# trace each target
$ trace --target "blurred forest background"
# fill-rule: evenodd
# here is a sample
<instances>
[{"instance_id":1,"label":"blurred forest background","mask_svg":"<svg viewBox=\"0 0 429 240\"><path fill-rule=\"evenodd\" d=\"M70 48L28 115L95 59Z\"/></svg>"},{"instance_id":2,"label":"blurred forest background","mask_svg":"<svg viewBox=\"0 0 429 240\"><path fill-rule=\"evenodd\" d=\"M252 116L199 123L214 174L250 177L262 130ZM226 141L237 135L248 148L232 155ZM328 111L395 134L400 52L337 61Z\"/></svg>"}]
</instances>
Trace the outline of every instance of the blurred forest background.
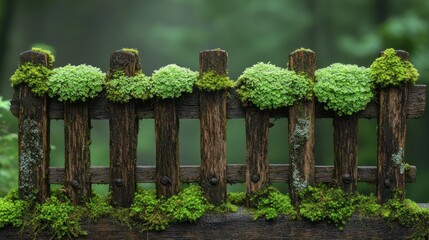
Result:
<instances>
[{"instance_id":1,"label":"blurred forest background","mask_svg":"<svg viewBox=\"0 0 429 240\"><path fill-rule=\"evenodd\" d=\"M179 1L169 0L147 1L130 0L126 1L102 0L83 1L73 0L56 1L52 0L0 0L0 95L5 99L10 99L13 91L8 80L17 66L20 53L36 45L48 46L55 52L56 58L55 66L85 63L99 67L107 72L110 52L126 47L139 49L143 70L148 76L155 70L170 63L198 70L200 50L220 48L229 52L229 76L236 80L245 68L262 61L286 67L289 53L300 47L311 48L317 53L317 68L323 68L335 62L350 63L368 67L378 55L379 51L389 47L408 51L421 76L418 83L427 85L429 65L429 0L401 0L305 0L301 1L283 0L209 1L187 0ZM407 196L418 202L429 202L429 160L429 125L429 112L423 119L409 120L407 130L406 161L418 168L417 183L407 184ZM7 102L0 101L0 195L17 184L17 120L7 110ZM199 164L199 120L181 120L180 145L181 164ZM359 123L359 165L376 165L376 120L361 119ZM288 163L287 136L287 119L272 119L275 125L270 131L269 153L270 163ZM244 120L228 120L228 163L245 163L245 145ZM316 154L318 164L333 164L332 119L317 119ZM108 165L108 121L93 121L91 154L93 166ZM139 165L154 165L155 154L153 120L142 120L140 129L138 161ZM53 166L64 166L64 137L62 121L52 121L51 128L53 150L51 156ZM375 187L360 183L359 188L365 192L375 192ZM229 189L244 191L244 185L236 185ZM102 192L107 190L107 186L96 186L96 190ZM285 184L276 184L286 191Z\"/></svg>"}]
</instances>

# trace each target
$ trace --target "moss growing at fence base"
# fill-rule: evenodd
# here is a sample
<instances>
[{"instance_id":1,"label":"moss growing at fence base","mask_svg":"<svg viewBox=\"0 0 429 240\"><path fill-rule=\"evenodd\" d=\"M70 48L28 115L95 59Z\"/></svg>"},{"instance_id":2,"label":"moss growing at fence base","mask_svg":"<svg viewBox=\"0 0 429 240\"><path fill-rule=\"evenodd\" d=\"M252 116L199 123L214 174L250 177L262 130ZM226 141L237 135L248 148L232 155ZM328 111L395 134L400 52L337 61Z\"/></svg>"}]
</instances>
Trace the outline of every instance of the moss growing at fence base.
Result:
<instances>
[{"instance_id":1,"label":"moss growing at fence base","mask_svg":"<svg viewBox=\"0 0 429 240\"><path fill-rule=\"evenodd\" d=\"M143 231L152 230L156 231L165 230L169 224L183 222L195 222L205 213L218 213L222 214L237 211L236 204L241 205L245 204L246 193L229 193L227 203L218 207L211 206L205 199L199 186L191 185L176 196L167 199L163 198L157 198L154 190L140 190L136 193L135 200L131 208L122 208L116 209L109 206L109 197L94 196L86 207L75 207L70 204L70 200L63 194L59 192L53 194L45 204L36 206L33 210L29 210L27 202L18 200L16 192L9 194L4 198L0 198L0 228L5 226L24 227L24 229L31 229L36 235L48 231L54 239L59 239L65 237L74 238L86 234L81 225L82 220L89 216L90 221L96 221L101 217L109 217L125 225L131 229ZM292 220L299 220L306 219L313 222L328 221L341 229L348 223L353 213L366 218L380 217L388 223L394 222L414 230L413 238L423 238L429 236L429 209L422 208L410 200L393 199L382 205L377 204L377 200L374 196L350 195L338 188L321 185L315 187L309 187L300 192L301 204L297 212L292 206L288 195L282 194L271 185L258 192L253 193L250 198L251 204L254 208L249 209L255 219L262 217L268 220L272 220L287 215Z\"/></svg>"}]
</instances>

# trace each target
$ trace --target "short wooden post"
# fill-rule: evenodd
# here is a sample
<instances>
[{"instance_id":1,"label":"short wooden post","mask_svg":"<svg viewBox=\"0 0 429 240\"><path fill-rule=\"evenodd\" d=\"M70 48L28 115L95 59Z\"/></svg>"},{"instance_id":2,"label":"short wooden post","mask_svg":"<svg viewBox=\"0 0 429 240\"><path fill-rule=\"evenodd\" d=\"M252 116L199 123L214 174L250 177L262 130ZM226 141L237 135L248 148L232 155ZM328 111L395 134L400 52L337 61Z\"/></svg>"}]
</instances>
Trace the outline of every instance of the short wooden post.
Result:
<instances>
[{"instance_id":1,"label":"short wooden post","mask_svg":"<svg viewBox=\"0 0 429 240\"><path fill-rule=\"evenodd\" d=\"M268 153L269 121L269 110L261 110L254 106L248 105L245 110L246 140L246 178L247 200L251 197L252 193L261 189L268 184ZM249 200L246 205L250 205Z\"/></svg>"},{"instance_id":2,"label":"short wooden post","mask_svg":"<svg viewBox=\"0 0 429 240\"><path fill-rule=\"evenodd\" d=\"M226 202L227 190L226 168L227 164L226 155L226 149L227 93L226 89L212 92L208 91L200 91L200 132L201 136L200 140L201 154L201 186L205 196L209 202L215 205L219 205ZM200 77L206 72L213 71L221 76L227 76L227 52L222 50L208 50L200 52Z\"/></svg>"},{"instance_id":3,"label":"short wooden post","mask_svg":"<svg viewBox=\"0 0 429 240\"><path fill-rule=\"evenodd\" d=\"M39 203L43 203L49 195L49 182L50 146L49 136L50 124L48 113L48 100L47 96L39 97L34 96L27 84L21 84L18 88L18 98L20 103L18 113L18 122L19 130L18 134L19 150L18 156L19 162L19 196L23 199L31 199L35 198ZM36 51L25 51L20 56L20 64L23 65L29 63L36 65L49 66L47 55Z\"/></svg>"},{"instance_id":4,"label":"short wooden post","mask_svg":"<svg viewBox=\"0 0 429 240\"><path fill-rule=\"evenodd\" d=\"M299 203L299 197L298 192L308 186L313 186L315 183L315 156L314 152L315 136L314 130L315 114L315 103L314 98L311 100L305 100L297 102L289 108L289 144L290 166L290 194L292 202L295 206ZM298 73L304 73L314 81L316 65L316 55L314 52L305 50L297 50L289 55L289 69L293 70Z\"/></svg>"},{"instance_id":5,"label":"short wooden post","mask_svg":"<svg viewBox=\"0 0 429 240\"><path fill-rule=\"evenodd\" d=\"M135 192L137 187L136 178L137 144L137 140L139 125L138 119L136 113L135 104L132 99L129 103L122 104L116 103L111 103L109 111L110 141L110 190L112 193L112 205L116 207L130 207L133 201ZM109 79L115 71L120 71L124 72L126 76L133 76L141 69L139 63L139 57L135 54L127 51L119 50L112 53L110 60Z\"/></svg>"},{"instance_id":6,"label":"short wooden post","mask_svg":"<svg viewBox=\"0 0 429 240\"><path fill-rule=\"evenodd\" d=\"M179 164L179 119L177 114L176 103L176 99L159 99L154 102L155 137L156 145L156 189L158 197L170 197L176 194L180 191Z\"/></svg>"},{"instance_id":7,"label":"short wooden post","mask_svg":"<svg viewBox=\"0 0 429 240\"><path fill-rule=\"evenodd\" d=\"M378 138L377 171L378 175L377 182L377 197L379 202L383 203L390 199L395 197L395 193L402 193L398 195L403 198L405 186L404 182L405 178L404 169L404 153L405 147L406 125L407 112L406 111L406 104L408 96L408 85L404 85L399 87L388 87L379 90L379 105L378 128ZM408 60L409 54L400 50L395 53L404 61Z\"/></svg>"},{"instance_id":8,"label":"short wooden post","mask_svg":"<svg viewBox=\"0 0 429 240\"><path fill-rule=\"evenodd\" d=\"M335 177L337 183L345 192L352 193L357 190L358 166L358 114L355 113L349 116L341 116L335 115L333 121L334 133L333 133Z\"/></svg>"},{"instance_id":9,"label":"short wooden post","mask_svg":"<svg viewBox=\"0 0 429 240\"><path fill-rule=\"evenodd\" d=\"M77 103L66 102L64 105L64 119L65 141L65 188L70 197L74 205L83 205L89 201L92 193L91 189L90 168L91 164L90 159L90 134L91 122L89 116L88 102L75 102Z\"/></svg>"}]
</instances>

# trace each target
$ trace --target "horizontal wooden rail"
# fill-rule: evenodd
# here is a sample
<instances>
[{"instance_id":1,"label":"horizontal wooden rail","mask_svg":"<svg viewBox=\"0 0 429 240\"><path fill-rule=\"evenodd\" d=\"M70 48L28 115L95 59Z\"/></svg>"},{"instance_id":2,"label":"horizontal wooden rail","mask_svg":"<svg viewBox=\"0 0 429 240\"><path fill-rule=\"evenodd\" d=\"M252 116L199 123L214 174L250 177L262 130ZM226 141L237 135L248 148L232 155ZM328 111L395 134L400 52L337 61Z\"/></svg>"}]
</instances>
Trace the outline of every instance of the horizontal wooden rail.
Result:
<instances>
[{"instance_id":1,"label":"horizontal wooden rail","mask_svg":"<svg viewBox=\"0 0 429 240\"><path fill-rule=\"evenodd\" d=\"M409 87L409 94L406 106L408 118L417 118L422 117L425 109L426 99L426 85L415 85ZM196 92L192 94L186 94L177 100L177 107L178 117L182 119L200 119L199 104L199 98ZM89 113L91 119L109 119L109 114L108 109L112 103L103 97L97 97L89 102ZM235 92L231 91L227 106L227 119L244 118L244 109ZM141 102L136 103L136 116L141 119L153 118L153 101ZM49 119L64 119L64 104L55 99L49 100ZM359 118L378 118L378 106L374 101L369 103L366 109L358 113ZM333 118L334 112L325 110L321 103L316 102L315 115L316 118ZM16 90L14 96L11 102L11 111L14 116L18 116L18 111L20 103ZM281 108L270 112L270 117L277 118L288 117L288 112L286 108ZM104 97L104 94L99 95Z\"/></svg>"},{"instance_id":2,"label":"horizontal wooden rail","mask_svg":"<svg viewBox=\"0 0 429 240\"><path fill-rule=\"evenodd\" d=\"M289 164L270 164L268 171L268 178L270 182L289 182ZM241 164L231 164L227 166L227 182L231 184L236 183L244 183L246 179L246 166ZM180 181L183 183L188 183L199 182L200 174L200 166L192 165L180 167ZM156 170L155 166L138 166L136 170L136 181L139 183L155 183L155 174ZM96 184L109 184L109 167L91 167L90 171L91 175L91 183ZM377 168L374 166L358 166L358 182L375 183L377 175ZM316 166L316 174L315 178L317 183L327 183L332 182L334 174L334 166ZM64 168L58 167L51 167L49 179L51 184L64 184ZM410 170L406 174L406 183L416 182L416 166L410 166Z\"/></svg>"},{"instance_id":3,"label":"horizontal wooden rail","mask_svg":"<svg viewBox=\"0 0 429 240\"><path fill-rule=\"evenodd\" d=\"M95 223L85 223L82 228L88 231L88 235L77 239L166 239L236 239L409 239L413 233L413 229L402 227L395 223L387 223L378 218L364 218L354 215L342 231L332 224L324 222L314 223L307 221L297 221L291 220L286 217L271 221L267 221L263 219L253 220L253 216L241 208L238 213L221 214L206 214L199 220L194 223L180 224L171 225L165 231L157 232L148 232L130 231L126 226L122 226L109 219L101 219ZM31 233L27 234L19 235L19 229L9 227L1 230L0 239L33 239ZM49 235L43 233L36 239L49 239Z\"/></svg>"}]
</instances>

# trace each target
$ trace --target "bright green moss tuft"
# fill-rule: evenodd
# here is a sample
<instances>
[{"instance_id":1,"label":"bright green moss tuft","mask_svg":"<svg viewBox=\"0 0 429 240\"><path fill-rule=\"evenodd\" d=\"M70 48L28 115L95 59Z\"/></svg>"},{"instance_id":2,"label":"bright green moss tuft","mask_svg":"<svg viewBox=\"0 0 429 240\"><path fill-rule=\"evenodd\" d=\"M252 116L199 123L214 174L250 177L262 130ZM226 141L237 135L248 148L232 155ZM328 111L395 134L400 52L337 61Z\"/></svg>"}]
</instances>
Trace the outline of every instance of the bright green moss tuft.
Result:
<instances>
[{"instance_id":1,"label":"bright green moss tuft","mask_svg":"<svg viewBox=\"0 0 429 240\"><path fill-rule=\"evenodd\" d=\"M198 73L186 68L180 67L174 64L170 64L155 71L152 75L152 79L153 83L151 91L153 95L157 97L162 99L173 98L177 98L181 96L185 92L191 93L194 85L198 78Z\"/></svg>"},{"instance_id":2,"label":"bright green moss tuft","mask_svg":"<svg viewBox=\"0 0 429 240\"><path fill-rule=\"evenodd\" d=\"M51 74L51 70L44 66L40 65L35 65L31 63L26 63L19 66L11 77L11 83L12 87L16 87L21 84L27 84L30 88L32 93L38 96L42 96L48 92L48 88L47 84L48 78Z\"/></svg>"},{"instance_id":3,"label":"bright green moss tuft","mask_svg":"<svg viewBox=\"0 0 429 240\"><path fill-rule=\"evenodd\" d=\"M90 220L95 221L100 218L103 217L110 216L113 210L113 208L110 204L110 199L109 197L95 194L91 197L90 202L87 203L86 206L88 210L88 214L87 215L89 216Z\"/></svg>"},{"instance_id":4,"label":"bright green moss tuft","mask_svg":"<svg viewBox=\"0 0 429 240\"><path fill-rule=\"evenodd\" d=\"M292 53L292 54L297 52L301 52L301 51L314 53L315 52L311 49L307 48L302 48L302 47L298 49L297 49L293 52Z\"/></svg>"},{"instance_id":5,"label":"bright green moss tuft","mask_svg":"<svg viewBox=\"0 0 429 240\"><path fill-rule=\"evenodd\" d=\"M374 97L371 73L369 69L355 65L347 65L336 63L326 68L316 70L316 82L314 86L314 92L320 102L325 103L325 108L333 110L340 116L345 115L350 115L366 108L366 106Z\"/></svg>"},{"instance_id":6,"label":"bright green moss tuft","mask_svg":"<svg viewBox=\"0 0 429 240\"><path fill-rule=\"evenodd\" d=\"M133 54L138 56L139 54L138 50L134 48L122 48L122 51L133 53Z\"/></svg>"},{"instance_id":7,"label":"bright green moss tuft","mask_svg":"<svg viewBox=\"0 0 429 240\"><path fill-rule=\"evenodd\" d=\"M18 200L17 193L16 189L14 191L8 194L4 198L0 198L0 228L7 226L17 227L21 227L23 224L23 217L27 212L29 205L26 201Z\"/></svg>"},{"instance_id":8,"label":"bright green moss tuft","mask_svg":"<svg viewBox=\"0 0 429 240\"><path fill-rule=\"evenodd\" d=\"M53 65L54 61L55 63L55 58L51 51L49 50L36 47L34 47L30 50L44 54L48 55L47 56L48 62L48 68L52 69Z\"/></svg>"},{"instance_id":9,"label":"bright green moss tuft","mask_svg":"<svg viewBox=\"0 0 429 240\"><path fill-rule=\"evenodd\" d=\"M238 95L243 102L249 101L262 110L267 109L274 109L291 105L296 101L303 99L307 99L312 96L312 81L303 74L297 74L293 71L290 71L273 65L268 63L258 63L253 66L245 70L236 83Z\"/></svg>"},{"instance_id":10,"label":"bright green moss tuft","mask_svg":"<svg viewBox=\"0 0 429 240\"><path fill-rule=\"evenodd\" d=\"M52 75L49 78L47 84L49 89L48 92L50 97L58 96L59 101L68 101L72 102L79 101L85 101L88 99L96 97L102 90L103 82L105 78L105 74L98 68L83 64L77 66L69 65L63 66L65 67L56 68L52 71Z\"/></svg>"},{"instance_id":11,"label":"bright green moss tuft","mask_svg":"<svg viewBox=\"0 0 429 240\"><path fill-rule=\"evenodd\" d=\"M230 80L228 76L222 76L213 71L208 71L210 72L205 72L197 81L195 84L200 90L209 91L217 91L232 88L234 85L233 81Z\"/></svg>"},{"instance_id":12,"label":"bright green moss tuft","mask_svg":"<svg viewBox=\"0 0 429 240\"><path fill-rule=\"evenodd\" d=\"M295 211L291 203L289 196L281 193L276 188L272 186L268 186L257 192L253 193L250 198L250 205L255 207L254 216L255 221L258 217L263 217L267 220L271 220L275 219L280 215L286 215L293 216L295 215Z\"/></svg>"},{"instance_id":13,"label":"bright green moss tuft","mask_svg":"<svg viewBox=\"0 0 429 240\"><path fill-rule=\"evenodd\" d=\"M230 192L229 194L228 192L227 198L230 203L237 205L245 205L246 201L246 193L244 192Z\"/></svg>"},{"instance_id":14,"label":"bright green moss tuft","mask_svg":"<svg viewBox=\"0 0 429 240\"><path fill-rule=\"evenodd\" d=\"M419 74L416 68L408 61L403 61L400 57L396 56L396 52L393 48L389 48L384 51L383 55L375 60L370 67L372 73L375 79L375 83L382 88L390 86L397 86L405 84L415 84L415 83L419 77Z\"/></svg>"},{"instance_id":15,"label":"bright green moss tuft","mask_svg":"<svg viewBox=\"0 0 429 240\"><path fill-rule=\"evenodd\" d=\"M107 99L111 101L116 102L124 103L128 102L132 99L137 99L144 100L148 99L152 97L151 90L150 92L152 82L150 78L146 76L141 72L134 76L128 77L122 72L118 72L113 74L111 79L106 82L105 83L107 94Z\"/></svg>"}]
</instances>

